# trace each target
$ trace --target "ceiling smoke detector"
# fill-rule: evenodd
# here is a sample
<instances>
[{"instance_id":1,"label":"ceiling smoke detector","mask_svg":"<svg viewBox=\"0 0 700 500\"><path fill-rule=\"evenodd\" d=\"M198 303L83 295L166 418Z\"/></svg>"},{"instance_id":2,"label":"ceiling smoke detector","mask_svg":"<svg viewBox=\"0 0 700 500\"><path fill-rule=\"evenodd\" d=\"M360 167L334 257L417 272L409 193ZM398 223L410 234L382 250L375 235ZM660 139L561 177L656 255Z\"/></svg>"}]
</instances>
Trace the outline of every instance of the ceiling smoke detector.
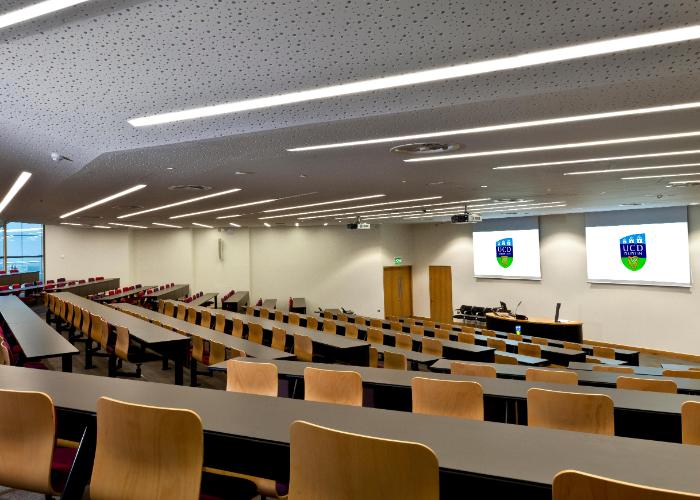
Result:
<instances>
[{"instance_id":1,"label":"ceiling smoke detector","mask_svg":"<svg viewBox=\"0 0 700 500\"><path fill-rule=\"evenodd\" d=\"M416 155L424 155L437 154L459 150L461 146L458 144L430 143L414 143L410 144L401 145L390 148L390 152L399 154Z\"/></svg>"},{"instance_id":2,"label":"ceiling smoke detector","mask_svg":"<svg viewBox=\"0 0 700 500\"><path fill-rule=\"evenodd\" d=\"M171 186L167 189L174 191L186 190L189 191L208 191L212 189L212 186L198 185L174 185L176 186Z\"/></svg>"}]
</instances>

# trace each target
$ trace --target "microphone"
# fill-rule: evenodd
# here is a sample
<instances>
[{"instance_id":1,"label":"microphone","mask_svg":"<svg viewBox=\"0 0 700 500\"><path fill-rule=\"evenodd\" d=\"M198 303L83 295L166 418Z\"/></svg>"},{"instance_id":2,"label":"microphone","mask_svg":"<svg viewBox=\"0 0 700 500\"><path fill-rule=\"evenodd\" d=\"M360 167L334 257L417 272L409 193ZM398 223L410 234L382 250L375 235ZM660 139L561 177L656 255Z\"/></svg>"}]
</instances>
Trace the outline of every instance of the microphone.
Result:
<instances>
[{"instance_id":1,"label":"microphone","mask_svg":"<svg viewBox=\"0 0 700 500\"><path fill-rule=\"evenodd\" d=\"M519 307L522 303L522 299L517 305L514 313L514 316L517 316L517 312Z\"/></svg>"}]
</instances>

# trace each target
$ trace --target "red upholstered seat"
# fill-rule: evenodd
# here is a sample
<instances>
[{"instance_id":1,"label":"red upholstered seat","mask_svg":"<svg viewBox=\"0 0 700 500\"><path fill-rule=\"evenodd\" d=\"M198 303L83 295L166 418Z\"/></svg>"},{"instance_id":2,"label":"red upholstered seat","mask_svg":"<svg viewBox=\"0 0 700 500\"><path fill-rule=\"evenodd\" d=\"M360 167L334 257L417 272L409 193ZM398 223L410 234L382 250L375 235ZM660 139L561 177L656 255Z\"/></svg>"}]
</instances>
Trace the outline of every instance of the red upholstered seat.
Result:
<instances>
[{"instance_id":1,"label":"red upholstered seat","mask_svg":"<svg viewBox=\"0 0 700 500\"><path fill-rule=\"evenodd\" d=\"M65 487L67 479L75 459L77 453L77 449L64 447L55 447L54 452L51 469L51 477L53 488L57 491L62 491Z\"/></svg>"}]
</instances>

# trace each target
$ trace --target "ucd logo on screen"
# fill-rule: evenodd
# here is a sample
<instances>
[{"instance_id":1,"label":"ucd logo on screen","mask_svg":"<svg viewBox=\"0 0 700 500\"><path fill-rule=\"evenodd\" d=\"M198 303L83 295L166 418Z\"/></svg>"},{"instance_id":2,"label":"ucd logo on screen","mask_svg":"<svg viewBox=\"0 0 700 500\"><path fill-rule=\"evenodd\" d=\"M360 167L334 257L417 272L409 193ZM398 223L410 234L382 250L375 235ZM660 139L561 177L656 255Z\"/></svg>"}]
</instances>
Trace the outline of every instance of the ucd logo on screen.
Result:
<instances>
[{"instance_id":1,"label":"ucd logo on screen","mask_svg":"<svg viewBox=\"0 0 700 500\"><path fill-rule=\"evenodd\" d=\"M496 253L497 261L500 266L504 268L510 267L513 261L513 238L504 238L497 241L496 244Z\"/></svg>"},{"instance_id":2,"label":"ucd logo on screen","mask_svg":"<svg viewBox=\"0 0 700 500\"><path fill-rule=\"evenodd\" d=\"M646 249L646 236L644 232L640 234L634 234L620 238L620 254L623 265L628 269L632 271L637 271L644 267L647 258Z\"/></svg>"}]
</instances>

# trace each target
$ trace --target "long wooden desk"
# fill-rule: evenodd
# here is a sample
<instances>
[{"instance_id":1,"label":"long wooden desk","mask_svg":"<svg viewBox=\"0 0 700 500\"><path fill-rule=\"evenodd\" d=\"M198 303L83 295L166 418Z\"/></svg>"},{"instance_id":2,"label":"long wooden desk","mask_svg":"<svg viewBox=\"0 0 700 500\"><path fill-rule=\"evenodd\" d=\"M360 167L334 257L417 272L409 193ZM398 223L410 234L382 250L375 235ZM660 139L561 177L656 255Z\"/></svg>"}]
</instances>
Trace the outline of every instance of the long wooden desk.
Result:
<instances>
[{"instance_id":1,"label":"long wooden desk","mask_svg":"<svg viewBox=\"0 0 700 500\"><path fill-rule=\"evenodd\" d=\"M0 297L0 315L1 319L9 329L21 348L25 361L37 361L50 358L60 357L62 361L62 370L66 372L72 371L72 356L79 354L79 350L72 345L58 332L45 323L41 318L18 298L14 296Z\"/></svg>"},{"instance_id":2,"label":"long wooden desk","mask_svg":"<svg viewBox=\"0 0 700 500\"><path fill-rule=\"evenodd\" d=\"M124 298L130 298L135 296L142 292L144 292L153 286L142 286L137 288L112 295L107 295L102 297L98 297L92 300L103 303L107 303L111 302L118 301Z\"/></svg>"},{"instance_id":3,"label":"long wooden desk","mask_svg":"<svg viewBox=\"0 0 700 500\"><path fill-rule=\"evenodd\" d=\"M297 297L292 299L292 304L290 308L290 312L297 313L306 314L307 308L305 298Z\"/></svg>"},{"instance_id":4,"label":"long wooden desk","mask_svg":"<svg viewBox=\"0 0 700 500\"><path fill-rule=\"evenodd\" d=\"M585 352L575 350L546 346L541 346L541 357L550 361L555 364L566 366L571 362L580 361L585 363L586 357ZM517 353L518 349L518 341L504 339L500 339L506 343L507 349L510 352ZM477 345L487 345L488 337L481 335L475 335L475 341Z\"/></svg>"},{"instance_id":5,"label":"long wooden desk","mask_svg":"<svg viewBox=\"0 0 700 500\"><path fill-rule=\"evenodd\" d=\"M199 297L194 299L187 304L194 306L204 306L213 302L214 308L218 308L218 293L206 293Z\"/></svg>"},{"instance_id":6,"label":"long wooden desk","mask_svg":"<svg viewBox=\"0 0 700 500\"><path fill-rule=\"evenodd\" d=\"M26 283L35 282L39 280L39 272L26 272L12 273L0 274L0 285L5 285L22 284Z\"/></svg>"},{"instance_id":7,"label":"long wooden desk","mask_svg":"<svg viewBox=\"0 0 700 500\"><path fill-rule=\"evenodd\" d=\"M155 291L151 294L150 293L146 298L152 301L172 299L175 300L181 297L185 296L189 294L189 284L177 284L166 289Z\"/></svg>"},{"instance_id":8,"label":"long wooden desk","mask_svg":"<svg viewBox=\"0 0 700 500\"><path fill-rule=\"evenodd\" d=\"M635 376L661 376L663 370L657 367L641 366L629 366L629 368L632 368ZM570 369L589 372L593 370L593 363L578 362L574 362L569 364L568 368Z\"/></svg>"},{"instance_id":9,"label":"long wooden desk","mask_svg":"<svg viewBox=\"0 0 700 500\"><path fill-rule=\"evenodd\" d=\"M293 421L302 420L345 431L390 439L422 442L436 453L440 467L441 498L448 499L463 495L465 491L488 491L493 498L520 498L551 500L551 481L560 470L572 469L654 487L700 493L700 477L697 473L697 465L700 461L700 447L651 441L414 414L409 413L231 393L200 388L179 387L163 384L0 366L0 389L41 391L48 394L57 406L58 437L69 439L79 438L86 426L94 426L97 399L103 396L138 404L190 409L201 417L204 430L204 465L284 481L289 477L289 426ZM69 491L74 491L79 474L71 474ZM90 461L90 447L86 445L79 454Z\"/></svg>"},{"instance_id":10,"label":"long wooden desk","mask_svg":"<svg viewBox=\"0 0 700 500\"><path fill-rule=\"evenodd\" d=\"M277 299L265 299L262 304L262 307L268 309L268 310L272 310L276 309L276 307Z\"/></svg>"},{"instance_id":11,"label":"long wooden desk","mask_svg":"<svg viewBox=\"0 0 700 500\"><path fill-rule=\"evenodd\" d=\"M523 334L551 339L581 343L583 340L583 324L579 321L566 321L554 322L554 319L533 317L526 320L520 320L513 317L508 317L500 316L494 313L486 313L486 326L488 329L506 332L515 332L516 326L520 326Z\"/></svg>"},{"instance_id":12,"label":"long wooden desk","mask_svg":"<svg viewBox=\"0 0 700 500\"><path fill-rule=\"evenodd\" d=\"M115 309L88 299L75 295L69 292L61 292L56 294L60 299L71 303L100 316L112 326L123 326L128 328L131 338L142 346L163 355L164 368L168 359L173 360L175 367L174 372L175 384L183 385L183 367L186 361L190 342L189 338L166 329L152 324ZM91 356L90 349L86 349L86 366L91 366Z\"/></svg>"},{"instance_id":13,"label":"long wooden desk","mask_svg":"<svg viewBox=\"0 0 700 500\"><path fill-rule=\"evenodd\" d=\"M230 297L224 301L223 300L221 305L223 309L235 312L241 312L243 308L247 306L249 302L249 291L238 291Z\"/></svg>"},{"instance_id":14,"label":"long wooden desk","mask_svg":"<svg viewBox=\"0 0 700 500\"><path fill-rule=\"evenodd\" d=\"M86 296L119 288L120 284L120 278L106 278L108 279L97 280L90 282L88 281L84 283L77 283L73 285L62 287L55 287L51 289L45 290L50 293L55 292L70 292L76 295L86 297Z\"/></svg>"},{"instance_id":15,"label":"long wooden desk","mask_svg":"<svg viewBox=\"0 0 700 500\"><path fill-rule=\"evenodd\" d=\"M20 288L12 288L5 290L0 291L0 296L17 295L24 293L30 292L30 295L34 294L38 294L40 292L44 289L44 285L33 285L29 286Z\"/></svg>"}]
</instances>

